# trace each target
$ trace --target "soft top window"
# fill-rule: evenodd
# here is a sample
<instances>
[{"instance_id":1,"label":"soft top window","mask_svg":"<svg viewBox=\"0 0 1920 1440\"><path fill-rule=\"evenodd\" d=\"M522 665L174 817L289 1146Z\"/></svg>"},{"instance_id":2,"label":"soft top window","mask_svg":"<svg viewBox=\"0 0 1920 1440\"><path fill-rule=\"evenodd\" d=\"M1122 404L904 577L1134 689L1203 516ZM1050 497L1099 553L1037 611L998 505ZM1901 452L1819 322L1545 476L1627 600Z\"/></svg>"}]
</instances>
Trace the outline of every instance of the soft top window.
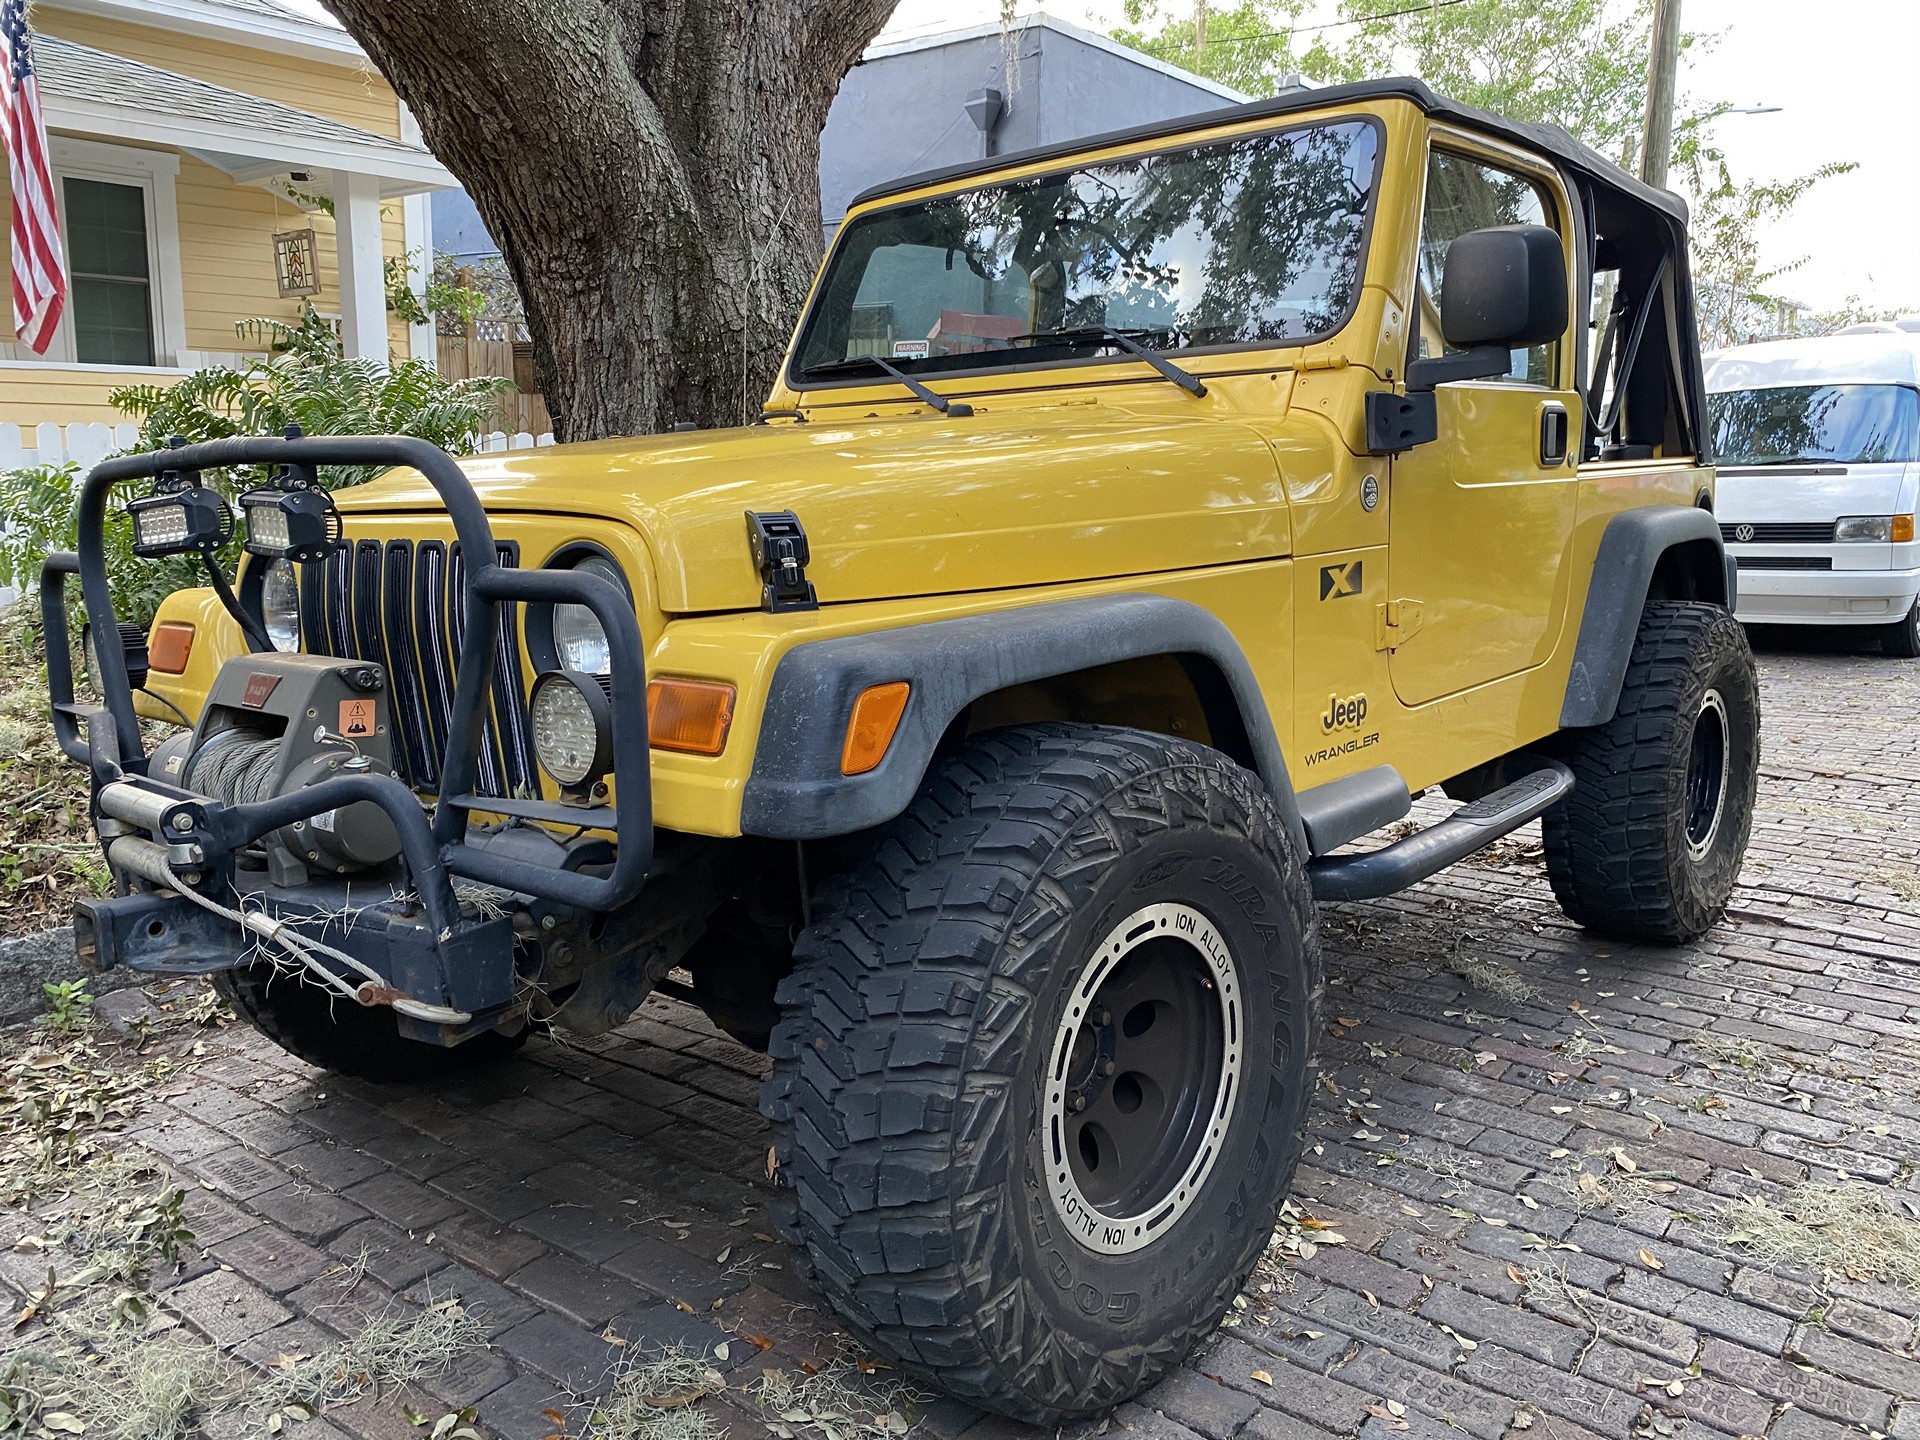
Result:
<instances>
[{"instance_id":1,"label":"soft top window","mask_svg":"<svg viewBox=\"0 0 1920 1440\"><path fill-rule=\"evenodd\" d=\"M834 252L796 349L795 378L866 356L925 374L1087 355L1086 337L1049 334L1092 327L1120 328L1153 349L1183 350L1300 342L1330 334L1346 321L1357 296L1379 153L1379 128L1368 120L1323 123L1073 169L878 211L849 222Z\"/></svg>"},{"instance_id":2,"label":"soft top window","mask_svg":"<svg viewBox=\"0 0 1920 1440\"><path fill-rule=\"evenodd\" d=\"M1808 462L1856 464L1920 461L1920 391L1889 383L1796 386L1728 391L1710 395L1707 400L1718 462L1727 466Z\"/></svg>"}]
</instances>

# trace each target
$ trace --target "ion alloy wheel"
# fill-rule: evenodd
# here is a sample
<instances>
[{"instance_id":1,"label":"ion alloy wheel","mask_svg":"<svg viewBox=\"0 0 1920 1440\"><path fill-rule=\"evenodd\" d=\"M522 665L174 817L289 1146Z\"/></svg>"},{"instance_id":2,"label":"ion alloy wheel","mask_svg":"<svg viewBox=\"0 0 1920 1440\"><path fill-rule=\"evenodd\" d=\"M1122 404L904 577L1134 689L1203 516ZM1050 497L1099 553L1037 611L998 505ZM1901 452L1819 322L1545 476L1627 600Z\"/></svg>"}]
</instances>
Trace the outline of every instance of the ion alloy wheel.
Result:
<instances>
[{"instance_id":1,"label":"ion alloy wheel","mask_svg":"<svg viewBox=\"0 0 1920 1440\"><path fill-rule=\"evenodd\" d=\"M1190 905L1163 902L1134 912L1107 936L1072 992L1070 1007L1057 1028L1046 1077L1042 1132L1054 1209L1074 1239L1101 1254L1123 1254L1149 1244L1196 1199L1215 1164L1237 1095L1242 1043L1237 978L1230 952L1210 921Z\"/></svg>"},{"instance_id":2,"label":"ion alloy wheel","mask_svg":"<svg viewBox=\"0 0 1920 1440\"><path fill-rule=\"evenodd\" d=\"M1260 779L1219 752L1174 738L1094 725L1042 724L987 733L938 763L907 812L873 836L867 858L817 893L780 999L762 1108L771 1120L788 1236L801 1242L824 1300L866 1341L958 1397L1051 1426L1110 1410L1173 1370L1217 1325L1266 1245L1304 1143L1321 988L1316 924L1301 857Z\"/></svg>"},{"instance_id":3,"label":"ion alloy wheel","mask_svg":"<svg viewBox=\"0 0 1920 1440\"><path fill-rule=\"evenodd\" d=\"M1695 721L1688 762L1686 832L1689 854L1696 861L1707 856L1717 838L1725 808L1731 764L1731 751L1725 702L1718 689L1707 689Z\"/></svg>"}]
</instances>

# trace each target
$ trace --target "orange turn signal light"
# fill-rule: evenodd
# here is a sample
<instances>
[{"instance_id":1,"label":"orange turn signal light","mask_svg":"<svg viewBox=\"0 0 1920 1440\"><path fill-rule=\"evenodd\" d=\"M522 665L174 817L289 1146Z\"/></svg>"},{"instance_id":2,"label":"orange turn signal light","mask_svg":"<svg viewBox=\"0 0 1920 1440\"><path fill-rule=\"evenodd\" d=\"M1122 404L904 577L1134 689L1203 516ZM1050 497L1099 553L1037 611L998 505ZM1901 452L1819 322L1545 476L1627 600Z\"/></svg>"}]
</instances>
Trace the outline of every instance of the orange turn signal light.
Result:
<instances>
[{"instance_id":1,"label":"orange turn signal light","mask_svg":"<svg viewBox=\"0 0 1920 1440\"><path fill-rule=\"evenodd\" d=\"M844 742L841 766L843 774L851 776L870 772L882 762L897 730L910 694L910 685L904 681L871 685L859 695L853 705Z\"/></svg>"},{"instance_id":2,"label":"orange turn signal light","mask_svg":"<svg viewBox=\"0 0 1920 1440\"><path fill-rule=\"evenodd\" d=\"M175 622L162 622L155 627L149 639L149 668L154 671L174 675L182 674L186 671L195 636L195 628L192 624Z\"/></svg>"},{"instance_id":3,"label":"orange turn signal light","mask_svg":"<svg viewBox=\"0 0 1920 1440\"><path fill-rule=\"evenodd\" d=\"M688 679L661 678L648 683L647 707L650 742L653 748L715 757L723 752L734 714L736 691L732 684Z\"/></svg>"},{"instance_id":4,"label":"orange turn signal light","mask_svg":"<svg viewBox=\"0 0 1920 1440\"><path fill-rule=\"evenodd\" d=\"M1915 514L1909 513L1894 515L1891 520L1891 539L1893 543L1909 543L1915 539Z\"/></svg>"}]
</instances>

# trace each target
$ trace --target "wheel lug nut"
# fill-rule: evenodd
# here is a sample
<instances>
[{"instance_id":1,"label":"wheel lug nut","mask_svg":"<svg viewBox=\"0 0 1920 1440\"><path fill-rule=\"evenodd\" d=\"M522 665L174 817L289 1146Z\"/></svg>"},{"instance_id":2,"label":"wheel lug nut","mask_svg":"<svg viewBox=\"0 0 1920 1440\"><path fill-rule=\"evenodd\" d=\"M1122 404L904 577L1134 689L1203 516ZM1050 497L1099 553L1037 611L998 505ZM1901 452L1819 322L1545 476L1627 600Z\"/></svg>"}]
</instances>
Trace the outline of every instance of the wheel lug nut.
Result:
<instances>
[{"instance_id":1,"label":"wheel lug nut","mask_svg":"<svg viewBox=\"0 0 1920 1440\"><path fill-rule=\"evenodd\" d=\"M1095 1018L1096 1024L1104 1027L1110 1024L1112 1018L1109 1010L1103 1008L1097 1012Z\"/></svg>"},{"instance_id":2,"label":"wheel lug nut","mask_svg":"<svg viewBox=\"0 0 1920 1440\"><path fill-rule=\"evenodd\" d=\"M1111 1059L1106 1059L1101 1062L1098 1068L1098 1073L1104 1077L1111 1076L1116 1070L1116 1063Z\"/></svg>"},{"instance_id":3,"label":"wheel lug nut","mask_svg":"<svg viewBox=\"0 0 1920 1440\"><path fill-rule=\"evenodd\" d=\"M1069 1109L1073 1112L1077 1113L1085 1109L1087 1103L1085 1097L1079 1094L1075 1094L1069 1101Z\"/></svg>"}]
</instances>

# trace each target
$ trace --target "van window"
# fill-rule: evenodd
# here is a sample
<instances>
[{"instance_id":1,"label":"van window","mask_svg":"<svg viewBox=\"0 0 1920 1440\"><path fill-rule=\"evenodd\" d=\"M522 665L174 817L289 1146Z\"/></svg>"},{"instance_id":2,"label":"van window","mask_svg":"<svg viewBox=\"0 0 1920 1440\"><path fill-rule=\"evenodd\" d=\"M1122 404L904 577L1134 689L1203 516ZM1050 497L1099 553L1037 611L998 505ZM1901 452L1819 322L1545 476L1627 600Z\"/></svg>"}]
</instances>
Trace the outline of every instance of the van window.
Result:
<instances>
[{"instance_id":1,"label":"van window","mask_svg":"<svg viewBox=\"0 0 1920 1440\"><path fill-rule=\"evenodd\" d=\"M1920 461L1920 391L1892 384L1837 384L1738 390L1709 395L1708 406L1718 463L1732 465L1812 461L1853 464Z\"/></svg>"}]
</instances>

